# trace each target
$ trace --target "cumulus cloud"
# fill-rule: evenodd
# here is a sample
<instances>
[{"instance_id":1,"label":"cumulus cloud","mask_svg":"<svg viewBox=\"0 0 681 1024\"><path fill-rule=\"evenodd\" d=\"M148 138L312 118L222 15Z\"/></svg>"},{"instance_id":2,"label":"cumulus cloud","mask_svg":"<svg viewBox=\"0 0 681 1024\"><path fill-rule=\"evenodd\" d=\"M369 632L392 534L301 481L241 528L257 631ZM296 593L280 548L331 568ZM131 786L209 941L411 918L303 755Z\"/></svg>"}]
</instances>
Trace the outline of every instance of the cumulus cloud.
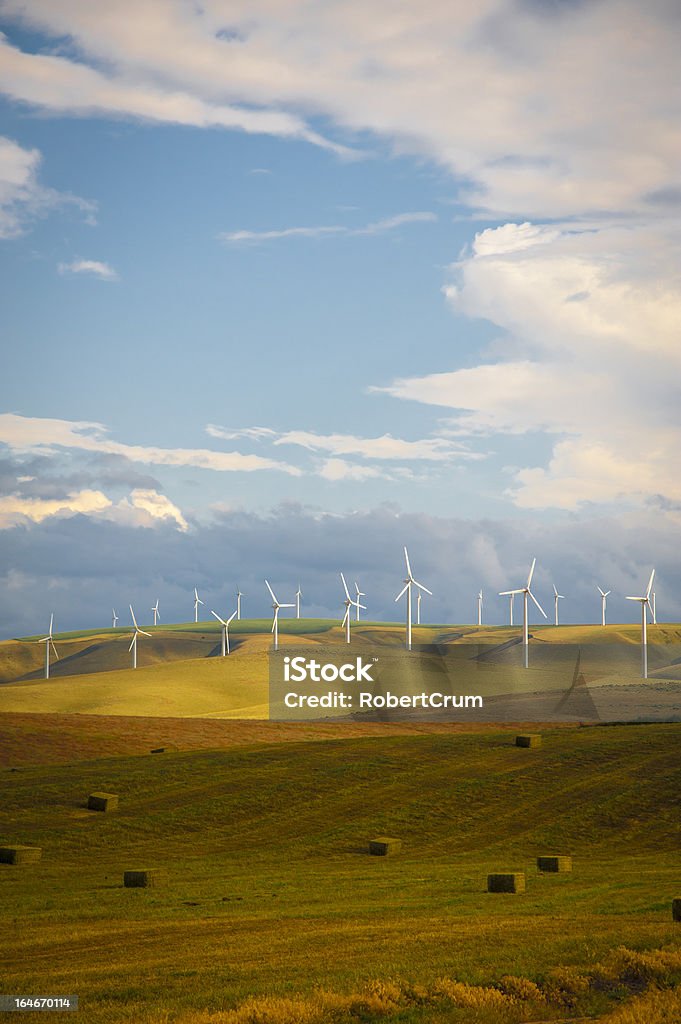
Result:
<instances>
[{"instance_id":1,"label":"cumulus cloud","mask_svg":"<svg viewBox=\"0 0 681 1024\"><path fill-rule=\"evenodd\" d=\"M82 514L88 515L99 512L110 507L112 503L101 491L85 490L69 494L63 499L22 498L16 495L0 496L0 529L4 529L26 520L38 523L49 517Z\"/></svg>"},{"instance_id":2,"label":"cumulus cloud","mask_svg":"<svg viewBox=\"0 0 681 1024\"><path fill-rule=\"evenodd\" d=\"M508 493L520 507L575 509L588 502L643 501L660 496L676 502L681 498L681 484L678 471L681 431L678 418L681 351L678 344L678 325L681 321L681 248L675 226L641 224L538 228L527 223L483 230L476 238L472 250L451 267L451 282L444 291L455 312L490 320L503 331L490 350L491 360L473 367L394 381L383 392L455 411L444 427L452 436L545 433L555 436L548 466L521 466Z\"/></svg>"},{"instance_id":3,"label":"cumulus cloud","mask_svg":"<svg viewBox=\"0 0 681 1024\"><path fill-rule=\"evenodd\" d=\"M154 525L160 520L173 521L181 532L185 532L190 528L180 509L165 496L153 490L143 489L134 489L129 497L121 500L111 511L109 518L126 524L147 526Z\"/></svg>"},{"instance_id":4,"label":"cumulus cloud","mask_svg":"<svg viewBox=\"0 0 681 1024\"><path fill-rule=\"evenodd\" d=\"M436 215L426 211L399 214L370 223L363 226L354 228L342 225L299 227L292 227L276 230L255 231L243 230L221 233L218 237L226 243L257 243L285 238L318 238L332 235L349 236L367 236L383 234L407 224L437 221Z\"/></svg>"},{"instance_id":5,"label":"cumulus cloud","mask_svg":"<svg viewBox=\"0 0 681 1024\"><path fill-rule=\"evenodd\" d=\"M113 441L106 436L108 428L98 423L22 416L4 412L0 417L0 441L13 451L49 454L59 449L76 449L104 454L120 455L133 462L169 466L189 466L223 472L269 470L279 470L294 476L301 476L301 470L289 464L253 455L245 455L239 452L220 452L204 449L168 449L150 446L131 445Z\"/></svg>"},{"instance_id":6,"label":"cumulus cloud","mask_svg":"<svg viewBox=\"0 0 681 1024\"><path fill-rule=\"evenodd\" d=\"M93 220L96 204L72 195L61 193L40 183L38 175L42 157L38 149L26 149L13 140L0 135L0 239L10 239L22 234L31 220L53 208L67 204L75 205L85 212L88 219Z\"/></svg>"},{"instance_id":7,"label":"cumulus cloud","mask_svg":"<svg viewBox=\"0 0 681 1024\"><path fill-rule=\"evenodd\" d=\"M114 281L118 280L118 274L110 265L104 262L92 260L77 260L70 263L58 263L58 269L61 274L84 274L94 276L102 280L110 281Z\"/></svg>"}]
</instances>

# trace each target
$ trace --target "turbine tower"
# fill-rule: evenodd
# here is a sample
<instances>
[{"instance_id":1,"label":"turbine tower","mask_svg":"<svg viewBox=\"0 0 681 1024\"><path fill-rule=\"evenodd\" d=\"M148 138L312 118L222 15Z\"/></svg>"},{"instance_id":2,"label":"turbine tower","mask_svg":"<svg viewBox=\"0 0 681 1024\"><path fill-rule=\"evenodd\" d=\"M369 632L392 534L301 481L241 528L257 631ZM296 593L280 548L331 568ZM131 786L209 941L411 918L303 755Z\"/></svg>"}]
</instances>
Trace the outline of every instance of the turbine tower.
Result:
<instances>
[{"instance_id":1,"label":"turbine tower","mask_svg":"<svg viewBox=\"0 0 681 1024\"><path fill-rule=\"evenodd\" d=\"M396 603L405 593L407 594L406 611L406 649L411 652L412 646L412 588L415 586L420 590L432 596L432 592L417 581L415 579L412 573L407 550L405 545L404 550L407 571L407 575L404 581L405 585L395 599Z\"/></svg>"},{"instance_id":2,"label":"turbine tower","mask_svg":"<svg viewBox=\"0 0 681 1024\"><path fill-rule=\"evenodd\" d=\"M296 594L296 601L295 605L296 609L296 619L300 619L300 599L302 595L302 591L299 582L298 588Z\"/></svg>"},{"instance_id":3,"label":"turbine tower","mask_svg":"<svg viewBox=\"0 0 681 1024\"><path fill-rule=\"evenodd\" d=\"M611 591L604 592L599 586L596 587L601 595L602 613L602 626L606 626L606 600Z\"/></svg>"},{"instance_id":4,"label":"turbine tower","mask_svg":"<svg viewBox=\"0 0 681 1024\"><path fill-rule=\"evenodd\" d=\"M559 626L559 620L558 601L561 599L565 599L563 595L559 594L554 583L553 587L554 591L554 616L555 626Z\"/></svg>"},{"instance_id":5,"label":"turbine tower","mask_svg":"<svg viewBox=\"0 0 681 1024\"><path fill-rule=\"evenodd\" d=\"M484 590L480 589L477 599L477 621L478 627L482 625L483 594L483 591Z\"/></svg>"},{"instance_id":6,"label":"turbine tower","mask_svg":"<svg viewBox=\"0 0 681 1024\"><path fill-rule=\"evenodd\" d=\"M421 614L420 610L422 597L420 590L417 594L417 598L416 605L417 606L416 613L416 624L419 625L421 624Z\"/></svg>"},{"instance_id":7,"label":"turbine tower","mask_svg":"<svg viewBox=\"0 0 681 1024\"><path fill-rule=\"evenodd\" d=\"M651 609L650 598L655 572L653 568L646 591L645 596L641 597L627 597L626 599L640 602L641 606L642 646L642 678L648 678L647 649L647 609Z\"/></svg>"},{"instance_id":8,"label":"turbine tower","mask_svg":"<svg viewBox=\"0 0 681 1024\"><path fill-rule=\"evenodd\" d=\"M198 623L198 609L199 605L203 605L204 603L198 596L197 588L195 586L194 591L195 598L194 601L195 623Z\"/></svg>"},{"instance_id":9,"label":"turbine tower","mask_svg":"<svg viewBox=\"0 0 681 1024\"><path fill-rule=\"evenodd\" d=\"M132 665L133 669L137 669L137 639L138 635L143 635L151 637L151 634L145 631L141 630L137 623L132 605L129 605L130 610L135 632L134 632L131 643L129 648L129 652L132 652Z\"/></svg>"},{"instance_id":10,"label":"turbine tower","mask_svg":"<svg viewBox=\"0 0 681 1024\"><path fill-rule=\"evenodd\" d=\"M48 679L50 674L50 647L52 648L55 658L58 658L58 653L54 644L53 637L53 615L51 613L49 629L47 636L35 642L40 643L45 643L45 678Z\"/></svg>"},{"instance_id":11,"label":"turbine tower","mask_svg":"<svg viewBox=\"0 0 681 1024\"><path fill-rule=\"evenodd\" d=\"M115 609L112 608L112 628L116 629L116 624L119 618L116 613Z\"/></svg>"},{"instance_id":12,"label":"turbine tower","mask_svg":"<svg viewBox=\"0 0 681 1024\"><path fill-rule=\"evenodd\" d=\"M155 604L151 609L153 613L154 617L153 626L157 626L159 618L160 618L158 606L159 606L159 602L158 597Z\"/></svg>"},{"instance_id":13,"label":"turbine tower","mask_svg":"<svg viewBox=\"0 0 681 1024\"><path fill-rule=\"evenodd\" d=\"M543 616L547 618L546 614L541 606L532 593L530 587L536 563L536 558L534 558L528 576L527 583L524 587L505 592L500 592L498 596L510 596L512 601L515 594L523 594L523 649L524 655L523 660L525 669L529 667L529 661L528 652L529 644L528 621L528 596L531 598Z\"/></svg>"},{"instance_id":14,"label":"turbine tower","mask_svg":"<svg viewBox=\"0 0 681 1024\"><path fill-rule=\"evenodd\" d=\"M228 631L229 625L237 614L237 610L226 620L222 619L215 611L211 610L211 614L222 624L222 628L221 632L222 636L221 653L223 657L230 653L229 636Z\"/></svg>"},{"instance_id":15,"label":"turbine tower","mask_svg":"<svg viewBox=\"0 0 681 1024\"><path fill-rule=\"evenodd\" d=\"M350 632L351 628L350 621L350 611L353 606L357 609L357 614L359 617L359 609L365 607L359 604L359 597L355 600L351 599L348 589L345 578L341 571L340 576L342 581L345 594L345 613L342 622L342 628L345 628L346 634L346 643L350 644Z\"/></svg>"},{"instance_id":16,"label":"turbine tower","mask_svg":"<svg viewBox=\"0 0 681 1024\"><path fill-rule=\"evenodd\" d=\"M279 610L282 608L294 608L296 604L290 603L279 603L268 581L265 578L265 583L273 601L272 607L274 612L273 618L272 631L274 638L274 650L278 651L278 620Z\"/></svg>"},{"instance_id":17,"label":"turbine tower","mask_svg":"<svg viewBox=\"0 0 681 1024\"><path fill-rule=\"evenodd\" d=\"M356 592L356 621L359 622L360 620L360 608L366 608L363 606L359 603L362 596L367 596L360 589L356 580L354 584Z\"/></svg>"},{"instance_id":18,"label":"turbine tower","mask_svg":"<svg viewBox=\"0 0 681 1024\"><path fill-rule=\"evenodd\" d=\"M237 591L236 595L237 603L236 617L238 622L241 618L241 598L244 596L240 590L240 589L237 585Z\"/></svg>"}]
</instances>

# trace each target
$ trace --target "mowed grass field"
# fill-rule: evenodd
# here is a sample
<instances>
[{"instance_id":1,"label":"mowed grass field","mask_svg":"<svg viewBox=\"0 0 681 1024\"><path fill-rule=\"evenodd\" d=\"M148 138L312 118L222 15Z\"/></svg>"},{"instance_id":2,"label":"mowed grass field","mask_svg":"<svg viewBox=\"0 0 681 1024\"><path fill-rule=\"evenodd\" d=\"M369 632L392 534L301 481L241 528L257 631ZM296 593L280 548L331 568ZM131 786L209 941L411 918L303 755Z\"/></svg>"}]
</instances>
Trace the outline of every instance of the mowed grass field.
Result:
<instances>
[{"instance_id":1,"label":"mowed grass field","mask_svg":"<svg viewBox=\"0 0 681 1024\"><path fill-rule=\"evenodd\" d=\"M3 935L2 990L8 993L79 994L82 1020L94 1024L185 1022L191 1024L312 1024L319 1022L504 1022L608 1019L621 1024L673 1023L680 1017L644 1008L639 1016L613 1017L637 991L653 986L644 999L671 1001L681 976L681 926L671 919L671 899L681 895L680 862L681 725L545 728L541 749L517 749L508 730L470 732L433 726L416 733L406 728L373 725L371 735L352 735L339 725L315 739L312 726L300 726L301 743L287 726L287 742L273 742L278 726L262 724L249 742L224 748L91 759L92 747L74 744L69 764L3 765L0 842L42 846L42 862L23 866L0 865L0 926ZM527 891L521 895L487 894L485 884L488 871L527 872ZM570 875L539 875L534 860L542 854L571 854L575 868ZM124 869L159 868L162 882L153 889L124 889ZM369 857L366 843L378 834L400 837L404 852L393 858ZM96 789L119 794L120 810L104 815L85 809L86 796ZM541 999L511 999L505 974L543 985ZM35 729L43 738L43 762L58 739L46 716L36 716ZM214 729L255 729L252 724L210 723ZM604 968L622 945L638 954L619 954L618 967ZM656 960L639 952L662 949ZM594 974L600 984L582 984Z\"/></svg>"}]
</instances>

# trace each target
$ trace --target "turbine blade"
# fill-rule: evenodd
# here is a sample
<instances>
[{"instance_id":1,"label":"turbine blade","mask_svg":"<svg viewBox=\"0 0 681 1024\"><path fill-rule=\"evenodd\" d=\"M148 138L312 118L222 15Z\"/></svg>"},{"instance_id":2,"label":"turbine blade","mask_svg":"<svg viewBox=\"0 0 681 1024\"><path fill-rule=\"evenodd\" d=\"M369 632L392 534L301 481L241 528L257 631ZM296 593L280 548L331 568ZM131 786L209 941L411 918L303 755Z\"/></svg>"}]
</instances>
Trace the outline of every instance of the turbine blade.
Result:
<instances>
[{"instance_id":1,"label":"turbine blade","mask_svg":"<svg viewBox=\"0 0 681 1024\"><path fill-rule=\"evenodd\" d=\"M363 610L367 610L367 607L362 605L358 602L356 602L356 607L357 607Z\"/></svg>"},{"instance_id":2,"label":"turbine blade","mask_svg":"<svg viewBox=\"0 0 681 1024\"><path fill-rule=\"evenodd\" d=\"M225 625L228 626L235 617L237 614L236 609L228 619Z\"/></svg>"},{"instance_id":3,"label":"turbine blade","mask_svg":"<svg viewBox=\"0 0 681 1024\"><path fill-rule=\"evenodd\" d=\"M345 578L342 572L341 571L340 576L340 577L342 581L344 590L347 598L350 600L350 596L348 590Z\"/></svg>"},{"instance_id":4,"label":"turbine blade","mask_svg":"<svg viewBox=\"0 0 681 1024\"><path fill-rule=\"evenodd\" d=\"M606 597L612 592L610 590L606 592L603 596Z\"/></svg>"},{"instance_id":5,"label":"turbine blade","mask_svg":"<svg viewBox=\"0 0 681 1024\"><path fill-rule=\"evenodd\" d=\"M53 628L53 618L55 617L51 613L49 630L49 634L50 638L52 636Z\"/></svg>"},{"instance_id":6,"label":"turbine blade","mask_svg":"<svg viewBox=\"0 0 681 1024\"><path fill-rule=\"evenodd\" d=\"M342 621L342 627L345 627L348 620L350 610L350 606L346 606L345 614Z\"/></svg>"},{"instance_id":7,"label":"turbine blade","mask_svg":"<svg viewBox=\"0 0 681 1024\"><path fill-rule=\"evenodd\" d=\"M541 613L546 619L547 616L543 609L537 600L532 593L528 587L527 592L529 596L530 596Z\"/></svg>"},{"instance_id":8,"label":"turbine blade","mask_svg":"<svg viewBox=\"0 0 681 1024\"><path fill-rule=\"evenodd\" d=\"M55 645L51 638L50 639L50 643L56 659L58 659L59 656Z\"/></svg>"},{"instance_id":9,"label":"turbine blade","mask_svg":"<svg viewBox=\"0 0 681 1024\"><path fill-rule=\"evenodd\" d=\"M136 637L136 633L134 634L129 647L129 652L131 651L135 642Z\"/></svg>"},{"instance_id":10,"label":"turbine blade","mask_svg":"<svg viewBox=\"0 0 681 1024\"><path fill-rule=\"evenodd\" d=\"M556 588L554 583L553 588L554 592L554 596L557 597L559 596Z\"/></svg>"},{"instance_id":11,"label":"turbine blade","mask_svg":"<svg viewBox=\"0 0 681 1024\"><path fill-rule=\"evenodd\" d=\"M519 589L511 590L503 592L499 592L499 596L507 596L524 593L524 589L523 588Z\"/></svg>"},{"instance_id":12,"label":"turbine blade","mask_svg":"<svg viewBox=\"0 0 681 1024\"><path fill-rule=\"evenodd\" d=\"M294 603L282 603L277 607L282 608L292 608L296 607Z\"/></svg>"},{"instance_id":13,"label":"turbine blade","mask_svg":"<svg viewBox=\"0 0 681 1024\"><path fill-rule=\"evenodd\" d=\"M533 575L535 568L536 562L536 558L534 558L532 563L528 577L527 584L526 584L528 591L530 587Z\"/></svg>"},{"instance_id":14,"label":"turbine blade","mask_svg":"<svg viewBox=\"0 0 681 1024\"><path fill-rule=\"evenodd\" d=\"M129 605L133 623L135 627L135 629L138 629L138 625L135 616L132 606L133 605Z\"/></svg>"},{"instance_id":15,"label":"turbine blade","mask_svg":"<svg viewBox=\"0 0 681 1024\"><path fill-rule=\"evenodd\" d=\"M215 611L211 610L211 614L223 625L226 625L225 620L222 619Z\"/></svg>"},{"instance_id":16,"label":"turbine blade","mask_svg":"<svg viewBox=\"0 0 681 1024\"><path fill-rule=\"evenodd\" d=\"M629 596L625 598L628 600L641 601L645 601L648 599L644 597L637 597Z\"/></svg>"},{"instance_id":17,"label":"turbine blade","mask_svg":"<svg viewBox=\"0 0 681 1024\"><path fill-rule=\"evenodd\" d=\"M605 594L600 587L601 586L597 586L597 587L602 597L606 596Z\"/></svg>"},{"instance_id":18,"label":"turbine blade","mask_svg":"<svg viewBox=\"0 0 681 1024\"><path fill-rule=\"evenodd\" d=\"M401 597L402 597L409 587L410 583L407 583L400 592L395 599L395 602L399 601Z\"/></svg>"},{"instance_id":19,"label":"turbine blade","mask_svg":"<svg viewBox=\"0 0 681 1024\"><path fill-rule=\"evenodd\" d=\"M149 637L153 636L149 633L145 631L140 629L141 630L138 630L139 633L148 637Z\"/></svg>"},{"instance_id":20,"label":"turbine blade","mask_svg":"<svg viewBox=\"0 0 681 1024\"><path fill-rule=\"evenodd\" d=\"M412 573L410 565L409 558L406 546L405 545L404 550L405 558L408 574L410 578L412 577Z\"/></svg>"},{"instance_id":21,"label":"turbine blade","mask_svg":"<svg viewBox=\"0 0 681 1024\"><path fill-rule=\"evenodd\" d=\"M649 597L651 592L655 574L655 568L651 573L651 574L646 592L646 599Z\"/></svg>"},{"instance_id":22,"label":"turbine blade","mask_svg":"<svg viewBox=\"0 0 681 1024\"><path fill-rule=\"evenodd\" d=\"M423 585L418 582L419 581L413 580L414 584L421 590L427 593L431 596L433 596L431 591Z\"/></svg>"},{"instance_id":23,"label":"turbine blade","mask_svg":"<svg viewBox=\"0 0 681 1024\"><path fill-rule=\"evenodd\" d=\"M267 579L265 579L265 583L269 592L270 592L272 598L276 605L277 601L277 600L275 595Z\"/></svg>"}]
</instances>

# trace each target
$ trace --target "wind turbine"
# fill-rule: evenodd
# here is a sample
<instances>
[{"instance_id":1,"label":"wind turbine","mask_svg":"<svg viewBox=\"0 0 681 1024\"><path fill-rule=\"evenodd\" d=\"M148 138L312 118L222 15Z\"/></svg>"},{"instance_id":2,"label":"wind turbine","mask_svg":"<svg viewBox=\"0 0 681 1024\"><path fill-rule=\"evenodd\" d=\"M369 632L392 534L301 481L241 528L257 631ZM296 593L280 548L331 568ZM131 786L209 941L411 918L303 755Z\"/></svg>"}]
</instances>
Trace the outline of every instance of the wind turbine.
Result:
<instances>
[{"instance_id":1,"label":"wind turbine","mask_svg":"<svg viewBox=\"0 0 681 1024\"><path fill-rule=\"evenodd\" d=\"M642 678L648 678L647 651L647 609L651 609L650 598L655 572L653 568L646 591L645 596L641 597L626 597L627 600L639 601L641 605L642 643Z\"/></svg>"},{"instance_id":2,"label":"wind turbine","mask_svg":"<svg viewBox=\"0 0 681 1024\"><path fill-rule=\"evenodd\" d=\"M274 603L272 605L274 613L273 617L272 632L274 636L274 650L278 651L278 616L280 608L291 608L295 607L295 604L289 603L279 603L268 581L265 578L265 583Z\"/></svg>"},{"instance_id":3,"label":"wind turbine","mask_svg":"<svg viewBox=\"0 0 681 1024\"><path fill-rule=\"evenodd\" d=\"M412 647L412 587L415 586L431 596L433 596L431 591L417 581L413 576L411 569L407 550L405 545L404 550L407 572L407 576L404 581L405 585L395 599L396 603L407 592L406 619L406 649L411 651Z\"/></svg>"},{"instance_id":4,"label":"wind turbine","mask_svg":"<svg viewBox=\"0 0 681 1024\"><path fill-rule=\"evenodd\" d=\"M356 591L356 621L359 622L360 620L360 608L364 608L366 606L363 606L359 603L362 596L366 596L364 592L361 592L356 580L354 584Z\"/></svg>"},{"instance_id":5,"label":"wind turbine","mask_svg":"<svg viewBox=\"0 0 681 1024\"><path fill-rule=\"evenodd\" d=\"M296 605L295 603L296 611L296 618L300 620L300 599L302 595L302 591L299 583L297 592L296 593Z\"/></svg>"},{"instance_id":6,"label":"wind turbine","mask_svg":"<svg viewBox=\"0 0 681 1024\"><path fill-rule=\"evenodd\" d=\"M606 600L611 591L604 592L599 586L596 587L601 595L602 613L602 626L606 626Z\"/></svg>"},{"instance_id":7,"label":"wind turbine","mask_svg":"<svg viewBox=\"0 0 681 1024\"><path fill-rule=\"evenodd\" d=\"M561 599L565 599L563 595L559 594L554 583L553 587L554 591L554 615L555 625L558 626L559 624L559 620L558 601Z\"/></svg>"},{"instance_id":8,"label":"wind turbine","mask_svg":"<svg viewBox=\"0 0 681 1024\"><path fill-rule=\"evenodd\" d=\"M116 629L116 625L119 617L117 615L115 609L112 608L112 628Z\"/></svg>"},{"instance_id":9,"label":"wind turbine","mask_svg":"<svg viewBox=\"0 0 681 1024\"><path fill-rule=\"evenodd\" d=\"M236 595L237 603L237 609L236 613L237 621L241 620L241 598L244 596L237 585L237 591Z\"/></svg>"},{"instance_id":10,"label":"wind turbine","mask_svg":"<svg viewBox=\"0 0 681 1024\"><path fill-rule=\"evenodd\" d=\"M534 558L528 575L527 584L522 588L518 588L514 590L505 592L500 592L498 596L510 596L512 601L515 594L523 594L523 638L524 660L524 667L528 669L529 663L528 652L529 644L528 621L528 596L531 598L543 616L547 618L546 614L541 606L532 593L530 587L536 563L536 558Z\"/></svg>"},{"instance_id":11,"label":"wind turbine","mask_svg":"<svg viewBox=\"0 0 681 1024\"><path fill-rule=\"evenodd\" d=\"M132 605L130 605L130 610L135 632L134 632L131 643L129 648L129 652L132 651L132 666L135 670L137 666L137 639L138 635L145 635L151 638L151 634L140 629L136 620Z\"/></svg>"},{"instance_id":12,"label":"wind turbine","mask_svg":"<svg viewBox=\"0 0 681 1024\"><path fill-rule=\"evenodd\" d=\"M478 626L482 626L482 619L483 597L483 591L484 590L480 589L477 599L478 612L477 614L478 622Z\"/></svg>"},{"instance_id":13,"label":"wind turbine","mask_svg":"<svg viewBox=\"0 0 681 1024\"><path fill-rule=\"evenodd\" d=\"M204 603L198 596L197 588L195 586L194 591L195 597L194 601L195 621L198 624L198 609L199 605L203 605Z\"/></svg>"},{"instance_id":14,"label":"wind turbine","mask_svg":"<svg viewBox=\"0 0 681 1024\"><path fill-rule=\"evenodd\" d=\"M45 643L45 679L49 678L50 662L50 646L58 660L58 653L54 644L53 637L53 614L51 614L49 630L47 636L35 642L40 643Z\"/></svg>"},{"instance_id":15,"label":"wind turbine","mask_svg":"<svg viewBox=\"0 0 681 1024\"><path fill-rule=\"evenodd\" d=\"M340 576L342 581L345 594L345 612L342 624L346 631L346 642L350 644L350 613L351 607L355 607L359 617L359 609L364 607L359 602L359 597L354 601L350 596L344 575L341 571Z\"/></svg>"},{"instance_id":16,"label":"wind turbine","mask_svg":"<svg viewBox=\"0 0 681 1024\"><path fill-rule=\"evenodd\" d=\"M157 597L156 603L151 609L153 613L154 617L154 621L153 625L156 626L160 617L158 607L159 601Z\"/></svg>"},{"instance_id":17,"label":"wind turbine","mask_svg":"<svg viewBox=\"0 0 681 1024\"><path fill-rule=\"evenodd\" d=\"M229 654L230 650L228 630L229 625L237 614L237 610L226 620L222 619L215 611L211 610L211 614L223 625L222 634L222 646L221 653L223 657Z\"/></svg>"}]
</instances>

